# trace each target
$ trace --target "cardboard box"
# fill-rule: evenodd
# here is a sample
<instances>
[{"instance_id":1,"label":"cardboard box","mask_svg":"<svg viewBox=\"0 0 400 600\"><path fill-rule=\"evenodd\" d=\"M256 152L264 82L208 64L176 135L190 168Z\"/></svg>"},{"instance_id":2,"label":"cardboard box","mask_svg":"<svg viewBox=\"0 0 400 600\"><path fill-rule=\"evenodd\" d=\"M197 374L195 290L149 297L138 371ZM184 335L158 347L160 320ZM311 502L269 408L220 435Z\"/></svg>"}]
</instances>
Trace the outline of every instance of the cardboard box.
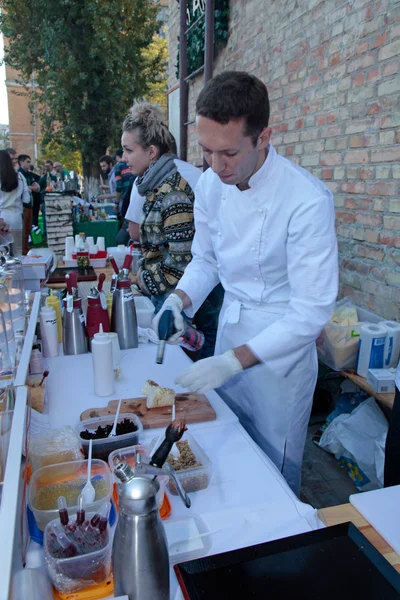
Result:
<instances>
[{"instance_id":1,"label":"cardboard box","mask_svg":"<svg viewBox=\"0 0 400 600\"><path fill-rule=\"evenodd\" d=\"M367 377L367 383L373 388L375 392L380 393L395 393L395 369L369 369Z\"/></svg>"}]
</instances>

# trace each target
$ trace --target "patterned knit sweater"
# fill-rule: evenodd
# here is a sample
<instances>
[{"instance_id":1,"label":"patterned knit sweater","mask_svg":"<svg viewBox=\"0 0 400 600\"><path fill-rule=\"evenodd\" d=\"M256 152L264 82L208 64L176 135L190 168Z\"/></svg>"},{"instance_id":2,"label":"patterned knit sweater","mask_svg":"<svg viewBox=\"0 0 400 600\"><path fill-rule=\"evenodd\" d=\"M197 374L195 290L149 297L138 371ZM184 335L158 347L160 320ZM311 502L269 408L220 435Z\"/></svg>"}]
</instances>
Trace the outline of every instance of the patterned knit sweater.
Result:
<instances>
[{"instance_id":1,"label":"patterned knit sweater","mask_svg":"<svg viewBox=\"0 0 400 600\"><path fill-rule=\"evenodd\" d=\"M193 211L194 195L192 189L185 179L177 172L170 176L156 189L147 193L143 208L143 215L140 229L143 257L141 265L143 282L149 294L157 296L175 288L187 265L192 260L191 247L195 232Z\"/></svg>"}]
</instances>

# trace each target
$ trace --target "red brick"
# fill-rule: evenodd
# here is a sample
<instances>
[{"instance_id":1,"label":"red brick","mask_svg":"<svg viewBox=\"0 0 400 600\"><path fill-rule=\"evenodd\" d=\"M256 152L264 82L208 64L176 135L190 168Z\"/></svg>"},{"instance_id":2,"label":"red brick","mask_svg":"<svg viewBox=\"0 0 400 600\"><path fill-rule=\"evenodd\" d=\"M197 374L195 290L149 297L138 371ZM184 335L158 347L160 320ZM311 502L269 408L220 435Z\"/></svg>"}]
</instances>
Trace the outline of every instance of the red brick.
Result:
<instances>
[{"instance_id":1,"label":"red brick","mask_svg":"<svg viewBox=\"0 0 400 600\"><path fill-rule=\"evenodd\" d=\"M361 169L360 167L360 179L365 180L371 179L373 175L373 170L371 169L366 167L362 167Z\"/></svg>"},{"instance_id":2,"label":"red brick","mask_svg":"<svg viewBox=\"0 0 400 600\"><path fill-rule=\"evenodd\" d=\"M329 153L321 153L320 158L320 164L323 166L337 166L341 164L341 154L339 153L331 153L327 152Z\"/></svg>"},{"instance_id":3,"label":"red brick","mask_svg":"<svg viewBox=\"0 0 400 600\"><path fill-rule=\"evenodd\" d=\"M296 122L296 129L299 129L303 128L304 120L302 119L298 119Z\"/></svg>"},{"instance_id":4,"label":"red brick","mask_svg":"<svg viewBox=\"0 0 400 600\"><path fill-rule=\"evenodd\" d=\"M382 45L386 42L387 36L386 31L385 33L377 35L375 38L373 38L371 45L371 49L373 49Z\"/></svg>"},{"instance_id":5,"label":"red brick","mask_svg":"<svg viewBox=\"0 0 400 600\"><path fill-rule=\"evenodd\" d=\"M372 199L368 198L360 198L358 201L358 206L359 210L370 210L372 206Z\"/></svg>"},{"instance_id":6,"label":"red brick","mask_svg":"<svg viewBox=\"0 0 400 600\"><path fill-rule=\"evenodd\" d=\"M326 115L318 115L316 118L316 126L326 125Z\"/></svg>"},{"instance_id":7,"label":"red brick","mask_svg":"<svg viewBox=\"0 0 400 600\"><path fill-rule=\"evenodd\" d=\"M371 195L380 196L390 196L395 194L396 183L374 182L376 183L367 184L367 194Z\"/></svg>"},{"instance_id":8,"label":"red brick","mask_svg":"<svg viewBox=\"0 0 400 600\"><path fill-rule=\"evenodd\" d=\"M333 66L340 63L341 62L340 53L340 52L333 54L330 60L330 66Z\"/></svg>"},{"instance_id":9,"label":"red brick","mask_svg":"<svg viewBox=\"0 0 400 600\"><path fill-rule=\"evenodd\" d=\"M354 214L350 212L340 211L336 211L336 218L338 222L354 223L355 221L355 216Z\"/></svg>"},{"instance_id":10,"label":"red brick","mask_svg":"<svg viewBox=\"0 0 400 600\"><path fill-rule=\"evenodd\" d=\"M322 177L324 180L331 179L332 179L333 175L333 169L329 169L325 168L327 169L322 169Z\"/></svg>"},{"instance_id":11,"label":"red brick","mask_svg":"<svg viewBox=\"0 0 400 600\"><path fill-rule=\"evenodd\" d=\"M380 215L361 212L360 212L356 214L356 222L357 222L370 227L377 227L381 225L382 223L382 216Z\"/></svg>"},{"instance_id":12,"label":"red brick","mask_svg":"<svg viewBox=\"0 0 400 600\"><path fill-rule=\"evenodd\" d=\"M279 132L284 133L282 132L287 132L288 130L288 125L285 123L281 123L279 127Z\"/></svg>"},{"instance_id":13,"label":"red brick","mask_svg":"<svg viewBox=\"0 0 400 600\"><path fill-rule=\"evenodd\" d=\"M368 43L366 42L364 42L358 45L356 50L357 54L364 54L368 49Z\"/></svg>"},{"instance_id":14,"label":"red brick","mask_svg":"<svg viewBox=\"0 0 400 600\"><path fill-rule=\"evenodd\" d=\"M384 260L384 249L379 248L365 244L359 244L357 248L357 253L359 256L381 262Z\"/></svg>"},{"instance_id":15,"label":"red brick","mask_svg":"<svg viewBox=\"0 0 400 600\"><path fill-rule=\"evenodd\" d=\"M285 152L286 156L292 156L294 153L294 145L291 145L286 147Z\"/></svg>"},{"instance_id":16,"label":"red brick","mask_svg":"<svg viewBox=\"0 0 400 600\"><path fill-rule=\"evenodd\" d=\"M365 184L362 182L343 182L341 185L341 191L351 194L356 194L365 193Z\"/></svg>"},{"instance_id":17,"label":"red brick","mask_svg":"<svg viewBox=\"0 0 400 600\"><path fill-rule=\"evenodd\" d=\"M383 245L394 246L392 247L400 248L400 236L396 235L396 231L387 230L383 230L379 235L379 243Z\"/></svg>"},{"instance_id":18,"label":"red brick","mask_svg":"<svg viewBox=\"0 0 400 600\"><path fill-rule=\"evenodd\" d=\"M365 77L364 73L359 73L352 78L354 88L355 87L357 87L363 85L365 81Z\"/></svg>"},{"instance_id":19,"label":"red brick","mask_svg":"<svg viewBox=\"0 0 400 600\"><path fill-rule=\"evenodd\" d=\"M378 79L379 79L380 75L380 69L381 68L377 67L368 72L367 77L368 82L374 81Z\"/></svg>"},{"instance_id":20,"label":"red brick","mask_svg":"<svg viewBox=\"0 0 400 600\"><path fill-rule=\"evenodd\" d=\"M384 66L384 71L383 73L384 77L387 77L397 73L399 69L399 60L395 60L388 63Z\"/></svg>"},{"instance_id":21,"label":"red brick","mask_svg":"<svg viewBox=\"0 0 400 600\"><path fill-rule=\"evenodd\" d=\"M367 114L370 115L379 113L381 109L380 104L377 102L373 102L372 104L368 106L367 110Z\"/></svg>"},{"instance_id":22,"label":"red brick","mask_svg":"<svg viewBox=\"0 0 400 600\"><path fill-rule=\"evenodd\" d=\"M300 57L295 60L288 63L287 70L289 72L294 71L300 68L303 64L303 59L304 58Z\"/></svg>"},{"instance_id":23,"label":"red brick","mask_svg":"<svg viewBox=\"0 0 400 600\"><path fill-rule=\"evenodd\" d=\"M345 199L345 203L344 207L347 209L353 210L357 208L357 204L355 199L352 197L348 197Z\"/></svg>"},{"instance_id":24,"label":"red brick","mask_svg":"<svg viewBox=\"0 0 400 600\"><path fill-rule=\"evenodd\" d=\"M352 148L359 148L363 146L363 137L360 135L353 135L355 136L351 136L350 139L349 146Z\"/></svg>"},{"instance_id":25,"label":"red brick","mask_svg":"<svg viewBox=\"0 0 400 600\"><path fill-rule=\"evenodd\" d=\"M339 125L332 125L322 130L322 137L334 137L340 135L342 127L341 124L337 124Z\"/></svg>"}]
</instances>

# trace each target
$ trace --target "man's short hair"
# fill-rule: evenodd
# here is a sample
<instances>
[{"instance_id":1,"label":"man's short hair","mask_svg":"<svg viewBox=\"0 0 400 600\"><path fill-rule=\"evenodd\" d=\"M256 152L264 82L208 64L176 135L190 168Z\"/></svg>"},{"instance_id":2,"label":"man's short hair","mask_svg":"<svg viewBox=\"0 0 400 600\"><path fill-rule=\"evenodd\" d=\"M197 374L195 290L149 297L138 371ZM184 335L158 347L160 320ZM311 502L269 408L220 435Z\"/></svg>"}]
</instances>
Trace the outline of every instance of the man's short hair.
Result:
<instances>
[{"instance_id":1,"label":"man's short hair","mask_svg":"<svg viewBox=\"0 0 400 600\"><path fill-rule=\"evenodd\" d=\"M45 164L49 164L49 165L53 166L53 161L49 159L45 161Z\"/></svg>"},{"instance_id":2,"label":"man's short hair","mask_svg":"<svg viewBox=\"0 0 400 600\"><path fill-rule=\"evenodd\" d=\"M116 150L115 155L117 157L122 157L123 155L123 149L120 148Z\"/></svg>"},{"instance_id":3,"label":"man's short hair","mask_svg":"<svg viewBox=\"0 0 400 600\"><path fill-rule=\"evenodd\" d=\"M245 118L245 135L250 136L255 145L258 136L263 129L268 126L270 110L267 88L262 81L246 72L236 71L224 71L208 81L201 91L196 102L196 114L210 119L225 125L231 120Z\"/></svg>"},{"instance_id":4,"label":"man's short hair","mask_svg":"<svg viewBox=\"0 0 400 600\"><path fill-rule=\"evenodd\" d=\"M106 162L108 164L114 164L114 162L111 156L109 155L104 155L99 159L99 163L104 162Z\"/></svg>"},{"instance_id":5,"label":"man's short hair","mask_svg":"<svg viewBox=\"0 0 400 600\"><path fill-rule=\"evenodd\" d=\"M16 155L17 153L15 149L11 147L7 148L4 150L10 155Z\"/></svg>"},{"instance_id":6,"label":"man's short hair","mask_svg":"<svg viewBox=\"0 0 400 600\"><path fill-rule=\"evenodd\" d=\"M31 159L32 158L28 155L26 154L20 154L17 159L19 164L27 159Z\"/></svg>"}]
</instances>

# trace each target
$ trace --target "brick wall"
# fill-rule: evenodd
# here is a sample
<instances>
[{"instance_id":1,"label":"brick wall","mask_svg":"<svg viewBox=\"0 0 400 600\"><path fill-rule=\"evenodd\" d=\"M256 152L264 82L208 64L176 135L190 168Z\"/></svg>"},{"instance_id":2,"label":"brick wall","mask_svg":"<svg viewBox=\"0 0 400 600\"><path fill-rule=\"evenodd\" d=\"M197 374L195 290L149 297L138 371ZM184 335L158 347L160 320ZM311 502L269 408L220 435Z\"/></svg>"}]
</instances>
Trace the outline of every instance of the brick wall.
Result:
<instances>
[{"instance_id":1,"label":"brick wall","mask_svg":"<svg viewBox=\"0 0 400 600\"><path fill-rule=\"evenodd\" d=\"M262 0L231 0L230 38L226 47L215 62L215 73L226 69L247 70L266 82L270 94L271 110L272 141L279 153L305 168L324 181L334 194L340 255L341 295L353 296L357 304L377 312L387 318L400 319L400 76L400 0L275 0L267 3ZM176 85L175 66L179 22L177 0L170 0L170 86ZM188 158L193 163L201 162L193 125L189 125ZM189 119L194 118L194 103L203 82L200 75L190 86Z\"/></svg>"}]
</instances>

